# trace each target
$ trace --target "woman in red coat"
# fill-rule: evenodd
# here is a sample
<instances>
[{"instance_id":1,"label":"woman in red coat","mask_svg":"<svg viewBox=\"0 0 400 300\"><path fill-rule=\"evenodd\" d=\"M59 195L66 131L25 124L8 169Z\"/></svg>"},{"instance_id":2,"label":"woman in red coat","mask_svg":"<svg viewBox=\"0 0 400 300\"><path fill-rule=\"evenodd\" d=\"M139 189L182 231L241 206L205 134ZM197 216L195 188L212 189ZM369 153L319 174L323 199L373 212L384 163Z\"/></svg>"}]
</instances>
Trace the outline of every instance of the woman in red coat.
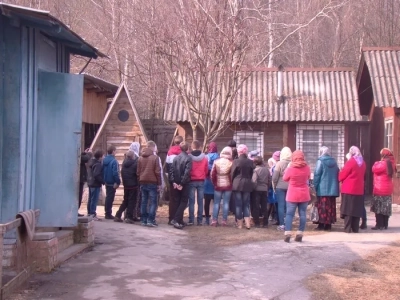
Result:
<instances>
[{"instance_id":1,"label":"woman in red coat","mask_svg":"<svg viewBox=\"0 0 400 300\"><path fill-rule=\"evenodd\" d=\"M288 182L288 188L286 196L286 203L287 209L285 223L285 242L290 242L293 219L295 214L296 208L298 208L300 219L299 229L294 240L301 243L306 224L306 212L308 204L310 200L310 194L308 184L310 176L310 169L305 160L303 151L297 150L291 155L291 161L285 171L283 178L284 181Z\"/></svg>"},{"instance_id":2,"label":"woman in red coat","mask_svg":"<svg viewBox=\"0 0 400 300\"><path fill-rule=\"evenodd\" d=\"M373 190L373 201L371 207L371 212L375 212L376 222L376 226L370 229L377 230L388 229L388 220L392 213L392 200L393 186L392 177L394 173L395 169L395 162L393 154L389 149L385 148L380 151L381 160L376 162L375 163L372 168L372 171L374 175Z\"/></svg>"},{"instance_id":3,"label":"woman in red coat","mask_svg":"<svg viewBox=\"0 0 400 300\"><path fill-rule=\"evenodd\" d=\"M345 226L344 231L348 233L355 232L353 233L358 233L360 220L363 216L364 208L364 178L366 169L366 165L360 151L356 146L352 146L349 151L350 157L339 174L339 181L342 182L341 193L342 193L340 210L341 216L345 221Z\"/></svg>"}]
</instances>

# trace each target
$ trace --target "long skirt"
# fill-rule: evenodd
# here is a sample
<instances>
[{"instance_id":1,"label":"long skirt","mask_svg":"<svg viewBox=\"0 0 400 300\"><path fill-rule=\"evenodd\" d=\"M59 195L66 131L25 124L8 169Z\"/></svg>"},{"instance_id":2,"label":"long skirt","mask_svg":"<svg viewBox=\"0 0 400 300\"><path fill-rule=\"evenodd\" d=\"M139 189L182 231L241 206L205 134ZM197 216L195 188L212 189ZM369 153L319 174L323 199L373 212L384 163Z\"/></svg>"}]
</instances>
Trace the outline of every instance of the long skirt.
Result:
<instances>
[{"instance_id":1,"label":"long skirt","mask_svg":"<svg viewBox=\"0 0 400 300\"><path fill-rule=\"evenodd\" d=\"M373 212L377 214L380 214L391 217L392 213L392 197L390 196L385 196L373 195L373 198L371 206L371 212Z\"/></svg>"},{"instance_id":2,"label":"long skirt","mask_svg":"<svg viewBox=\"0 0 400 300\"><path fill-rule=\"evenodd\" d=\"M340 210L341 218L345 219L345 216L353 217L362 218L364 213L364 197L365 196L361 195L342 194L341 201L341 205Z\"/></svg>"},{"instance_id":3,"label":"long skirt","mask_svg":"<svg viewBox=\"0 0 400 300\"><path fill-rule=\"evenodd\" d=\"M321 224L325 224L330 225L336 223L337 219L336 208L336 197L322 196L323 197L318 197L318 202L317 200L316 206L318 210L319 219L318 223Z\"/></svg>"}]
</instances>

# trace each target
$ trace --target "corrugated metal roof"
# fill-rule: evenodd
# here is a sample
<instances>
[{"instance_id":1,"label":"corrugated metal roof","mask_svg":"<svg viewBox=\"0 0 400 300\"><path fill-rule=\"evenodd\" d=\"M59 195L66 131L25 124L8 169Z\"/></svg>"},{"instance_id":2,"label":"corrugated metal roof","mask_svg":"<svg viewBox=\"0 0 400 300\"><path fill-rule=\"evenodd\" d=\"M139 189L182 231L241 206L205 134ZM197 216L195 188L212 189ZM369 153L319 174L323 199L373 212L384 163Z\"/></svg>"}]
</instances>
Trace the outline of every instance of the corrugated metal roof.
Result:
<instances>
[{"instance_id":1,"label":"corrugated metal roof","mask_svg":"<svg viewBox=\"0 0 400 300\"><path fill-rule=\"evenodd\" d=\"M76 33L69 28L69 27L53 16L48 11L33 9L26 7L8 4L0 2L0 13L10 18L13 18L29 27L38 28L50 37L63 41L73 53L95 58L100 57L109 57L88 43Z\"/></svg>"},{"instance_id":2,"label":"corrugated metal roof","mask_svg":"<svg viewBox=\"0 0 400 300\"><path fill-rule=\"evenodd\" d=\"M371 80L374 97L375 106L382 107L400 107L400 47L382 48L377 48L363 48L362 51L363 59L368 68Z\"/></svg>"},{"instance_id":3,"label":"corrugated metal roof","mask_svg":"<svg viewBox=\"0 0 400 300\"><path fill-rule=\"evenodd\" d=\"M283 70L283 98L278 100L277 93L278 69L258 69L253 71L251 75L243 85L234 101L230 118L230 122L277 122L310 121L335 122L364 121L360 114L355 76L351 69L309 69L293 68ZM168 90L166 109L164 115L166 121L174 121L179 122L188 121L188 115L178 96L173 89ZM214 112L219 108L217 104L210 110Z\"/></svg>"},{"instance_id":4,"label":"corrugated metal roof","mask_svg":"<svg viewBox=\"0 0 400 300\"><path fill-rule=\"evenodd\" d=\"M118 86L113 83L110 82L96 76L86 73L82 73L83 76L84 74L84 83L91 83L97 87L101 90L110 91L114 96L118 89Z\"/></svg>"}]
</instances>

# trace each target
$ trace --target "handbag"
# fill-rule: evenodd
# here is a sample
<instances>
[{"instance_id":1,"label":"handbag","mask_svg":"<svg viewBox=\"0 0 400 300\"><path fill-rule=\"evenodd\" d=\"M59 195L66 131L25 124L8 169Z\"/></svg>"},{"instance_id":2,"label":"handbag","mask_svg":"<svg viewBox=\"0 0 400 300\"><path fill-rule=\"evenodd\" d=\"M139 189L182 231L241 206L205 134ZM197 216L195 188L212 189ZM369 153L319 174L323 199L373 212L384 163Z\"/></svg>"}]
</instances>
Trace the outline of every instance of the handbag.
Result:
<instances>
[{"instance_id":1,"label":"handbag","mask_svg":"<svg viewBox=\"0 0 400 300\"><path fill-rule=\"evenodd\" d=\"M315 223L318 223L319 219L318 209L313 203L313 205L310 212L310 220Z\"/></svg>"},{"instance_id":2,"label":"handbag","mask_svg":"<svg viewBox=\"0 0 400 300\"><path fill-rule=\"evenodd\" d=\"M308 204L310 205L310 204L314 205L317 201L318 198L317 197L315 188L313 186L309 186L310 200Z\"/></svg>"}]
</instances>

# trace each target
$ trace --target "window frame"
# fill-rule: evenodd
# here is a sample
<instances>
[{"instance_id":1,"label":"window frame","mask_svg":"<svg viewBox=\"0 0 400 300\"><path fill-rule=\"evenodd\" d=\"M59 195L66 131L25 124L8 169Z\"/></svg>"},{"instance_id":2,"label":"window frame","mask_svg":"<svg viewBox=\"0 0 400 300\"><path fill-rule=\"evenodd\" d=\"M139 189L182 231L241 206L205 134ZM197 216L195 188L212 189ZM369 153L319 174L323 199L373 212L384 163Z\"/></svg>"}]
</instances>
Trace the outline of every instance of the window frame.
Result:
<instances>
[{"instance_id":1,"label":"window frame","mask_svg":"<svg viewBox=\"0 0 400 300\"><path fill-rule=\"evenodd\" d=\"M394 125L394 121L393 117L389 117L384 119L384 147L389 149L393 151L393 135ZM391 131L390 135L387 131L387 129L389 124L390 124ZM390 139L390 144L389 141L389 137Z\"/></svg>"},{"instance_id":2,"label":"window frame","mask_svg":"<svg viewBox=\"0 0 400 300\"><path fill-rule=\"evenodd\" d=\"M240 139L243 138L248 138L248 137L257 139L261 139L261 140L260 144L257 140L257 145L261 145L261 149L257 149L259 152L260 150L260 156L262 156L263 158L264 152L264 132L260 131L235 131L233 136L233 140L235 140L237 145L241 144ZM254 150L256 149L247 149L250 151Z\"/></svg>"},{"instance_id":3,"label":"window frame","mask_svg":"<svg viewBox=\"0 0 400 300\"><path fill-rule=\"evenodd\" d=\"M331 130L338 131L338 157L334 157L337 161L339 167L343 167L344 163L345 151L345 125L341 124L329 125L331 124L298 124L296 130L296 149L303 150L304 141L300 139L304 136L303 132L307 130L319 130L318 137L318 141L313 141L314 143L318 142L318 152L323 145L322 139L324 130ZM314 159L317 160L318 156ZM312 174L314 170L311 170ZM305 141L306 143L309 141Z\"/></svg>"}]
</instances>

